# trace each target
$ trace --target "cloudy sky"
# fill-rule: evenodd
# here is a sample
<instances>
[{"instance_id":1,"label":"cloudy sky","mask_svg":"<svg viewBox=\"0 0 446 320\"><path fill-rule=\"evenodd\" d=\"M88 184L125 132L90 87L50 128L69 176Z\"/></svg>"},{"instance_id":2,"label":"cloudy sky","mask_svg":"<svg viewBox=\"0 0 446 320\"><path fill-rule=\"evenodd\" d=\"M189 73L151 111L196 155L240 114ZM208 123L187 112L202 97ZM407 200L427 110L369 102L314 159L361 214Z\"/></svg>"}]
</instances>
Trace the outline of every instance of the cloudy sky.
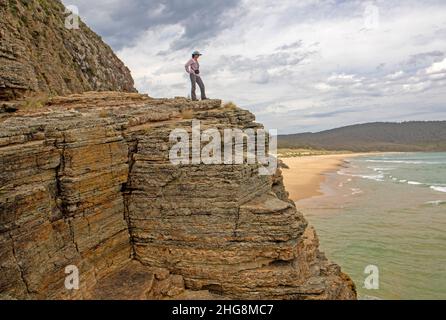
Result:
<instances>
[{"instance_id":1,"label":"cloudy sky","mask_svg":"<svg viewBox=\"0 0 446 320\"><path fill-rule=\"evenodd\" d=\"M261 123L282 133L317 131L350 124L378 121L435 120L446 119L446 0L393 0L373 1L343 0L96 0L62 0L67 5L77 5L82 19L108 42L131 70L138 90L154 97L188 96L189 82L183 66L194 49L202 50L201 71L210 97L231 101L254 112Z\"/></svg>"}]
</instances>

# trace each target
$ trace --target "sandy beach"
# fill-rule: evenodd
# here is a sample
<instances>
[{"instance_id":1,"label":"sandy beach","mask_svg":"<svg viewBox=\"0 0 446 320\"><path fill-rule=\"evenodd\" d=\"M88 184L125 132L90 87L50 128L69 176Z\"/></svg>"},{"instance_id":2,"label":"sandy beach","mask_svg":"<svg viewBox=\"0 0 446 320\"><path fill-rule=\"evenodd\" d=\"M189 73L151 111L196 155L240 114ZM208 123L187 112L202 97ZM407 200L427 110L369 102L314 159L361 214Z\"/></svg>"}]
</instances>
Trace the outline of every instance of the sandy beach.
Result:
<instances>
[{"instance_id":1,"label":"sandy beach","mask_svg":"<svg viewBox=\"0 0 446 320\"><path fill-rule=\"evenodd\" d=\"M313 197L322 194L319 187L325 178L325 173L334 171L341 167L346 159L363 155L365 153L351 153L349 154L339 154L327 155L309 156L285 158L281 159L289 168L282 170L286 188L290 195L290 200L297 201Z\"/></svg>"},{"instance_id":2,"label":"sandy beach","mask_svg":"<svg viewBox=\"0 0 446 320\"><path fill-rule=\"evenodd\" d=\"M314 226L319 236L321 249L330 260L337 261L344 271L351 276L357 286L360 296L382 299L444 299L446 295L446 279L444 269L439 268L438 261L446 261L445 242L446 218L445 214L446 202L446 152L442 153L434 152L383 153L321 155L281 158L291 169L282 169L286 189L310 225ZM371 264L386 272L386 276L380 278L380 289L371 291L364 287L364 269ZM343 174L336 174L340 169ZM406 277L400 275L411 275Z\"/></svg>"}]
</instances>

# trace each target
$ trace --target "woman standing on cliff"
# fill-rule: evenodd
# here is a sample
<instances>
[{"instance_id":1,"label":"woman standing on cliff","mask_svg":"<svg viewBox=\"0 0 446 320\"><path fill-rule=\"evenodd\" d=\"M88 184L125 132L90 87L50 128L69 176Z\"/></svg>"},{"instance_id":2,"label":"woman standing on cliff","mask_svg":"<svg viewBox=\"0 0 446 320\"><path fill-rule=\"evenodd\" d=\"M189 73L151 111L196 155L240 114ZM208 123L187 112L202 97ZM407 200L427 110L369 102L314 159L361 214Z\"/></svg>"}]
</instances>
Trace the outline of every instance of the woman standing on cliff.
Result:
<instances>
[{"instance_id":1,"label":"woman standing on cliff","mask_svg":"<svg viewBox=\"0 0 446 320\"><path fill-rule=\"evenodd\" d=\"M196 96L196 85L197 83L200 88L201 94L201 99L203 100L207 100L207 98L205 92L205 87L200 75L198 59L202 55L199 51L194 51L192 55L192 58L187 62L185 66L186 71L190 76L192 89L191 87L191 97L193 101L198 101L197 97Z\"/></svg>"}]
</instances>

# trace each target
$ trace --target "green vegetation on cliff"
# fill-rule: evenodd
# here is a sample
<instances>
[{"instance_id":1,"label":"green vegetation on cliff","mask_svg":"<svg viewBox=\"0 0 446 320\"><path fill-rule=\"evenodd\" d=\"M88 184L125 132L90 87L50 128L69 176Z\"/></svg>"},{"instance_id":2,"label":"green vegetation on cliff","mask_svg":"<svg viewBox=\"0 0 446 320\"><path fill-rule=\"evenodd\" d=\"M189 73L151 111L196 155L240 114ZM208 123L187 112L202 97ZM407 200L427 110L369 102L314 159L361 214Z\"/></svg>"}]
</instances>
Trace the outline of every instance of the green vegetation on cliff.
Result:
<instances>
[{"instance_id":1,"label":"green vegetation on cliff","mask_svg":"<svg viewBox=\"0 0 446 320\"><path fill-rule=\"evenodd\" d=\"M324 131L317 133L306 133L287 135L282 135L278 137L279 148L285 148L294 149L299 148L325 150L333 151L346 150L358 152L379 151L394 151L398 152L425 151L446 151L446 121L412 121L414 122L392 123L371 123L355 125Z\"/></svg>"},{"instance_id":2,"label":"green vegetation on cliff","mask_svg":"<svg viewBox=\"0 0 446 320\"><path fill-rule=\"evenodd\" d=\"M70 18L70 14L59 0L3 0L0 7L0 101L20 100L28 96L39 95L43 93L50 95L63 95L88 91L112 91L135 92L134 83L129 70L118 58L107 44L81 21L79 21L79 28L66 28L66 20Z\"/></svg>"}]
</instances>

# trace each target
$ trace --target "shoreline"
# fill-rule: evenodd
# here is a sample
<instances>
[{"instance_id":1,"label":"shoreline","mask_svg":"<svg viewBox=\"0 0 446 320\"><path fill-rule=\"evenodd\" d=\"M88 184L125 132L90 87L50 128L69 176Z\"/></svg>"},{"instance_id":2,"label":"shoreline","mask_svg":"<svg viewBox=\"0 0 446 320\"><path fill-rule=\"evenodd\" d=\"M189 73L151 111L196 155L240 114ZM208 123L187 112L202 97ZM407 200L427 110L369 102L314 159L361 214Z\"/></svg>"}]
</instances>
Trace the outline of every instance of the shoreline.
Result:
<instances>
[{"instance_id":1,"label":"shoreline","mask_svg":"<svg viewBox=\"0 0 446 320\"><path fill-rule=\"evenodd\" d=\"M446 258L444 249L445 243L443 236L446 225L444 213L446 194L431 188L434 184L445 185L443 170L446 154L438 155L427 153L387 153L331 155L282 159L291 169L282 169L285 186L296 206L310 224L318 230L321 250L325 253L328 259L336 261L356 284L362 283L365 277L363 271L370 264L386 269L387 277L382 277L380 290L373 293L372 297L366 288L358 287L358 298L363 299L437 299L445 295L446 282L438 270L438 261ZM407 273L415 276L403 279L397 276ZM385 160L374 162L364 162L369 158ZM338 174L340 169L346 174Z\"/></svg>"},{"instance_id":2,"label":"shoreline","mask_svg":"<svg viewBox=\"0 0 446 320\"><path fill-rule=\"evenodd\" d=\"M325 194L321 190L321 186L327 178L326 174L332 172L333 172L342 167L346 160L352 158L362 156L384 154L382 152L378 153L354 153L338 154L322 155L280 158L290 169L282 169L282 173L286 189L289 193L289 196L292 201L296 202Z\"/></svg>"}]
</instances>

